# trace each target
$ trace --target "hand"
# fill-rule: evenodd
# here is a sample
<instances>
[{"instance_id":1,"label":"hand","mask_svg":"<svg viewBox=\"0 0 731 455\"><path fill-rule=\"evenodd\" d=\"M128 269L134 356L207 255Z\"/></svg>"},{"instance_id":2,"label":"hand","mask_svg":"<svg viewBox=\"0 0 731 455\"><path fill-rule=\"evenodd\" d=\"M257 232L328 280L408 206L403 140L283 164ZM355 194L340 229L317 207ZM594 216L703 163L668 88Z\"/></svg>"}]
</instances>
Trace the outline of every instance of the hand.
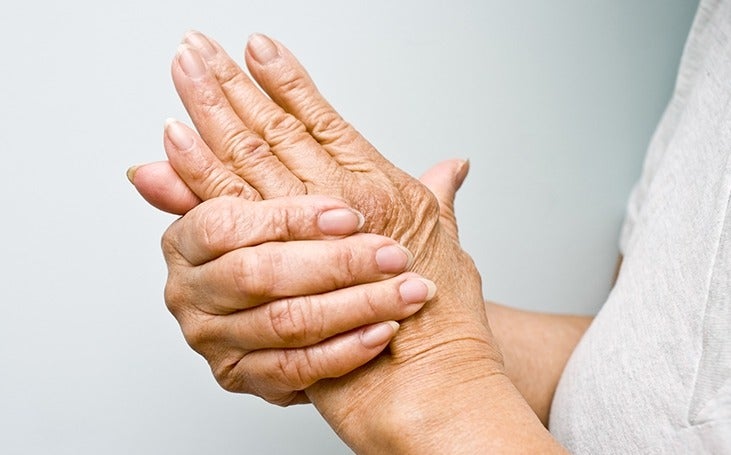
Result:
<instances>
[{"instance_id":1,"label":"hand","mask_svg":"<svg viewBox=\"0 0 731 455\"><path fill-rule=\"evenodd\" d=\"M163 238L163 249L169 268L166 299L169 309L176 317L189 344L208 360L219 383L227 390L252 393L280 406L310 401L302 391L320 379L342 376L370 360L383 350L398 328L396 321L415 313L435 292L434 284L413 273L401 273L409 266L410 254L391 239L371 234L360 234L343 237L356 231L362 219L342 201L320 196L301 196L253 203L239 198L216 198L201 204L170 226Z\"/></svg>"},{"instance_id":2,"label":"hand","mask_svg":"<svg viewBox=\"0 0 731 455\"><path fill-rule=\"evenodd\" d=\"M459 248L451 205L452 198L467 168L460 162L447 163L425 177L434 192L391 165L323 100L301 67L286 49L262 36L253 36L245 56L252 75L272 99L262 94L216 44L197 34L189 35L173 66L173 76L179 93L205 142L177 121L166 127L166 149L172 166L200 200L226 193L266 199L294 194L319 193L340 196L366 216L365 230L390 235L415 252L414 270L434 278L441 291L421 312L405 321L391 344L391 353L342 378L316 383L306 391L323 415L347 442L358 450L376 450L397 447L448 447L457 441L473 441L473 448L483 447L475 436L494 413L504 409L507 418L493 429L518 422L525 428L538 422L505 377L500 355L486 321L479 277L469 257ZM502 441L509 434L498 432L491 443ZM448 390L450 400L434 401ZM145 195L144 180L134 182ZM381 446L373 446L373 437L380 437ZM456 415L464 416L458 423L449 419ZM500 390L501 394L489 394L487 390Z\"/></svg>"}]
</instances>

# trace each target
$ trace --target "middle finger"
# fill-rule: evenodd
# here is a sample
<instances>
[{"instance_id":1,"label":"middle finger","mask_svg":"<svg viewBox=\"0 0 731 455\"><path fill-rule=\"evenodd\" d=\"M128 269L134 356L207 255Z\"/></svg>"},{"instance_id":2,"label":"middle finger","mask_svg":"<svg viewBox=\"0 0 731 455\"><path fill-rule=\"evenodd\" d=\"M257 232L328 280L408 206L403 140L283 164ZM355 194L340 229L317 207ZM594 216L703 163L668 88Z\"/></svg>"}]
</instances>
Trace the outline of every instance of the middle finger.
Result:
<instances>
[{"instance_id":1,"label":"middle finger","mask_svg":"<svg viewBox=\"0 0 731 455\"><path fill-rule=\"evenodd\" d=\"M294 174L270 151L269 144L244 124L232 108L216 79L211 73L208 66L196 50L187 45L181 45L173 62L171 70L175 86L192 120L204 140L219 159L234 172L238 174L252 186L266 199L280 196L304 194L306 190L301 180Z\"/></svg>"}]
</instances>

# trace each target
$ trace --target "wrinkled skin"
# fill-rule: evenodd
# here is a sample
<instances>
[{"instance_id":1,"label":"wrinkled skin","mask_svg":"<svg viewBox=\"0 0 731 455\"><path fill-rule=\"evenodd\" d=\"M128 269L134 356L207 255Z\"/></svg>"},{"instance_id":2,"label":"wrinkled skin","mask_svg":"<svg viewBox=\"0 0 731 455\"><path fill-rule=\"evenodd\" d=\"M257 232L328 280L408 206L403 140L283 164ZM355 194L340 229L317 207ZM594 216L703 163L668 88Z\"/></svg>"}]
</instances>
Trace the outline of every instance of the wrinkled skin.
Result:
<instances>
[{"instance_id":1,"label":"wrinkled skin","mask_svg":"<svg viewBox=\"0 0 731 455\"><path fill-rule=\"evenodd\" d=\"M304 391L343 439L357 451L391 450L394 440L374 441L369 437L386 427L397 428L401 438L422 439L424 432L459 414L467 418L487 383L504 380L501 355L488 326L482 298L480 278L470 258L460 247L450 199L467 170L461 162L446 163L423 178L427 186L390 164L320 96L304 70L282 45L255 35L246 51L246 62L251 74L268 96L261 92L217 44L198 34L189 34L173 65L173 78L177 89L201 137L180 124L168 125L165 146L171 165L190 190L175 201L166 200L165 191L154 191L173 179L161 163L158 174L165 176L155 184L139 171L135 178L136 187L154 205L174 211L220 196L237 196L253 201L308 194L321 194L339 197L366 217L362 231L394 238L414 254L412 271L433 280L440 291L421 311L403 321L386 354L341 377L317 381ZM218 380L229 390L247 391L238 379L226 375L236 371L230 358L207 358ZM172 270L165 296L172 311L184 312L189 303L176 291ZM279 405L303 401L301 395L294 390L289 396L276 398ZM175 243L170 229L163 239L163 244ZM444 389L454 395L454 400L443 400Z\"/></svg>"}]
</instances>

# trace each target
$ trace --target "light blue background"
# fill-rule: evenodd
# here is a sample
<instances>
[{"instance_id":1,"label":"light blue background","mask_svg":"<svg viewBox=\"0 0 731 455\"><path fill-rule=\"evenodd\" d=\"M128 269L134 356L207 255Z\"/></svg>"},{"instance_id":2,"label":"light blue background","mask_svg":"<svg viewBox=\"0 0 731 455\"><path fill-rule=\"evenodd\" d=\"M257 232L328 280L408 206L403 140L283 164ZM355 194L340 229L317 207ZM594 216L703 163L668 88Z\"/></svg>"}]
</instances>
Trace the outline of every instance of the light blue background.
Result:
<instances>
[{"instance_id":1,"label":"light blue background","mask_svg":"<svg viewBox=\"0 0 731 455\"><path fill-rule=\"evenodd\" d=\"M10 454L219 454L252 453L312 454L348 452L310 407L278 409L255 398L228 394L218 389L202 359L188 349L161 301L165 272L158 245L160 234L173 218L148 208L127 183L123 172L131 164L162 158L162 122L169 115L186 119L169 80L169 64L183 31L195 27L215 37L238 59L248 34L260 30L280 39L298 55L334 105L392 161L417 176L438 160L455 156L471 158L472 172L457 201L463 242L484 275L486 297L520 307L563 312L596 312L607 294L617 251L616 242L626 197L639 173L645 146L669 96L682 45L697 2L691 0L519 1L302 2L134 1L13 2L0 14L0 102L2 277L0 288L0 452Z\"/></svg>"}]
</instances>

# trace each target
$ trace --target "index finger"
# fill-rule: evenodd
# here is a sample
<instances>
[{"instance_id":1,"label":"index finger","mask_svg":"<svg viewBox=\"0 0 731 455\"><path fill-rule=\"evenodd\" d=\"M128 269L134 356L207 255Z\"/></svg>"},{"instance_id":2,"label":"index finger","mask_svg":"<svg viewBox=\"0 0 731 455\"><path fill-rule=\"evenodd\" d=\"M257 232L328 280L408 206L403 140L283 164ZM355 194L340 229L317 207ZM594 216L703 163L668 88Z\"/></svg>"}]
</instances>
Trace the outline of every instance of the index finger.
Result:
<instances>
[{"instance_id":1,"label":"index finger","mask_svg":"<svg viewBox=\"0 0 731 455\"><path fill-rule=\"evenodd\" d=\"M345 201L327 196L311 195L280 198L255 202L233 197L219 197L202 203L171 225L163 236L163 250L168 261L176 261L195 266L205 263L235 249L253 246L272 241L313 240L332 238L351 234L359 230L364 222L363 215L348 206Z\"/></svg>"}]
</instances>

